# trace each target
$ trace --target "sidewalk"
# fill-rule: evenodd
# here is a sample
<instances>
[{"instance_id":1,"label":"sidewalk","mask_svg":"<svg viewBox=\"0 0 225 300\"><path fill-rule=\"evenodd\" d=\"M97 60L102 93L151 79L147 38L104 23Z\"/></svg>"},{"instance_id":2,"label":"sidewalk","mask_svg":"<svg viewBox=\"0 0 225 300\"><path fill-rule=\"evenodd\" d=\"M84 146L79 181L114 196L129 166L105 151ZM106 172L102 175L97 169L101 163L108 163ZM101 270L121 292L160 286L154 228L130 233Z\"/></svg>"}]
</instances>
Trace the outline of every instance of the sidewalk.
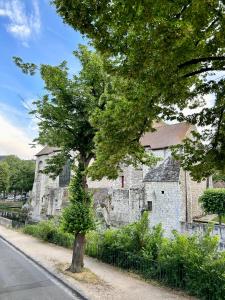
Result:
<instances>
[{"instance_id":1,"label":"sidewalk","mask_svg":"<svg viewBox=\"0 0 225 300\"><path fill-rule=\"evenodd\" d=\"M89 298L95 300L170 300L175 299L180 300L195 299L195 298L186 296L182 293L177 292L154 284L147 283L131 275L127 272L123 272L116 268L98 261L89 257L85 257L85 267L89 269L96 274L99 279L97 282L89 282L79 281L64 274L60 273L61 278L63 276L65 280L84 293ZM0 226L0 236L1 236L20 249L29 256L37 261L46 268L52 271L59 273L57 265L61 264L65 265L70 263L71 259L72 251L55 245L43 242L37 239L19 232Z\"/></svg>"}]
</instances>

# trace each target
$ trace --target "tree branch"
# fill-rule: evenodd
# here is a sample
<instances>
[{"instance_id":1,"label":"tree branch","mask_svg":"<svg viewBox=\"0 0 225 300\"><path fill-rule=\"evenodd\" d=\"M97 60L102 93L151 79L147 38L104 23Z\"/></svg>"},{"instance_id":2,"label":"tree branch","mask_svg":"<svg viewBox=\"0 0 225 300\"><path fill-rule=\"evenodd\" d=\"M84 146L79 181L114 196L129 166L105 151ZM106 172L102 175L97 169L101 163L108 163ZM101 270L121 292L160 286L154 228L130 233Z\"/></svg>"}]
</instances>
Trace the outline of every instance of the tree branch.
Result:
<instances>
[{"instance_id":1,"label":"tree branch","mask_svg":"<svg viewBox=\"0 0 225 300\"><path fill-rule=\"evenodd\" d=\"M176 15L175 16L176 19L180 19L180 18L185 10L190 6L192 1L190 1L185 5L183 6L180 12Z\"/></svg>"},{"instance_id":2,"label":"tree branch","mask_svg":"<svg viewBox=\"0 0 225 300\"><path fill-rule=\"evenodd\" d=\"M199 58L193 59L184 63L183 63L179 65L178 66L179 69L183 68L187 66L188 66L202 62L213 61L225 61L225 56L219 56L215 57L209 57Z\"/></svg>"},{"instance_id":3,"label":"tree branch","mask_svg":"<svg viewBox=\"0 0 225 300\"><path fill-rule=\"evenodd\" d=\"M182 78L186 78L199 74L210 71L225 71L225 68L215 68L207 67L209 68L204 68L188 73L182 76Z\"/></svg>"}]
</instances>

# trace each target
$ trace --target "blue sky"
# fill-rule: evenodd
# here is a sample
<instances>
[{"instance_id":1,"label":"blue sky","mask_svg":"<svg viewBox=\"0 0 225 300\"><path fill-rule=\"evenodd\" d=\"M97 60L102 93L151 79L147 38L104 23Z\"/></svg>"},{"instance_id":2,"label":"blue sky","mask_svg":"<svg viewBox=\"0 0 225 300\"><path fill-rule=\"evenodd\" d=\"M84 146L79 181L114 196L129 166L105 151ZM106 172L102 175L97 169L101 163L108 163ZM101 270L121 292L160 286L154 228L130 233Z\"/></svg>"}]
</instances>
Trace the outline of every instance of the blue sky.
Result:
<instances>
[{"instance_id":1,"label":"blue sky","mask_svg":"<svg viewBox=\"0 0 225 300\"><path fill-rule=\"evenodd\" d=\"M28 145L37 134L37 128L35 120L32 120L28 113L27 105L43 93L43 83L38 75L32 77L22 74L12 61L12 56L19 56L25 61L30 62L57 65L63 60L67 60L71 68L72 72L78 72L80 67L79 62L72 54L73 50L77 49L79 44L86 44L87 42L80 34L67 25L63 24L62 19L56 14L54 6L49 5L50 0L0 0L0 36L1 40L0 63L0 154L15 154L23 158L31 158L38 149L32 149Z\"/></svg>"}]
</instances>

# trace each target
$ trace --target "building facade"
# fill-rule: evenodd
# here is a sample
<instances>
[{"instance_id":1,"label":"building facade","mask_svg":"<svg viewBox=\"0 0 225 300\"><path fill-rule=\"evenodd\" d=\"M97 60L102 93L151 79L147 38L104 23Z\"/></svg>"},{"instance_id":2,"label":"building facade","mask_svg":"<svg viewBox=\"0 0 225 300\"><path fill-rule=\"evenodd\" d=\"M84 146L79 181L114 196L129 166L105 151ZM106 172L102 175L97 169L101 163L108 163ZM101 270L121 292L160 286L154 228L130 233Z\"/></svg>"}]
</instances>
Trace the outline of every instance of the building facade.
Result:
<instances>
[{"instance_id":1,"label":"building facade","mask_svg":"<svg viewBox=\"0 0 225 300\"><path fill-rule=\"evenodd\" d=\"M175 161L171 156L170 146L180 144L182 140L191 135L191 131L196 130L192 125L185 123L181 123L170 125L164 123L160 123L155 126L156 131L145 134L140 141L147 151L150 151L162 159L152 168L141 164L137 169L131 166L123 166L120 176L114 181L104 178L100 181L96 181L88 180L88 187L93 193L96 213L105 223L107 227L113 226L114 227L128 224L133 222L139 220L144 210L149 211L150 225L151 226L161 223L167 235L169 235L173 229L180 231L183 223L190 223L196 218L202 216L203 212L199 203L198 198L208 186L212 186L211 179L198 183L192 180L188 172L184 171L180 166L179 162ZM53 155L59 149L47 147L37 154L35 182L34 183L32 195L33 219L41 219L53 215L60 214L62 209L67 203L68 194L69 170L65 165L63 173L54 180L39 172L44 169L47 159Z\"/></svg>"}]
</instances>

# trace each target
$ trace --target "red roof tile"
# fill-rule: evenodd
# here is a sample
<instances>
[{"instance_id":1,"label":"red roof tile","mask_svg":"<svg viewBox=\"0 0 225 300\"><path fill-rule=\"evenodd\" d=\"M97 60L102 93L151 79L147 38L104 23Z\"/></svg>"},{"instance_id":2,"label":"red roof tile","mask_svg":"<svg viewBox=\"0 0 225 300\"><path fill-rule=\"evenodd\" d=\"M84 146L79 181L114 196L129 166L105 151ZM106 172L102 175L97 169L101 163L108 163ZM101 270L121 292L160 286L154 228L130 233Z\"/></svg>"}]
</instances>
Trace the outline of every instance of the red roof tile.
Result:
<instances>
[{"instance_id":1,"label":"red roof tile","mask_svg":"<svg viewBox=\"0 0 225 300\"><path fill-rule=\"evenodd\" d=\"M179 144L184 140L188 132L192 126L194 131L194 127L190 124L185 122L183 123L171 124L171 125L163 123L159 126L155 126L156 130L157 131L151 132L149 132L143 135L144 136L140 139L140 143L144 146L150 146L152 150L153 149L161 149L170 147L170 146Z\"/></svg>"}]
</instances>

